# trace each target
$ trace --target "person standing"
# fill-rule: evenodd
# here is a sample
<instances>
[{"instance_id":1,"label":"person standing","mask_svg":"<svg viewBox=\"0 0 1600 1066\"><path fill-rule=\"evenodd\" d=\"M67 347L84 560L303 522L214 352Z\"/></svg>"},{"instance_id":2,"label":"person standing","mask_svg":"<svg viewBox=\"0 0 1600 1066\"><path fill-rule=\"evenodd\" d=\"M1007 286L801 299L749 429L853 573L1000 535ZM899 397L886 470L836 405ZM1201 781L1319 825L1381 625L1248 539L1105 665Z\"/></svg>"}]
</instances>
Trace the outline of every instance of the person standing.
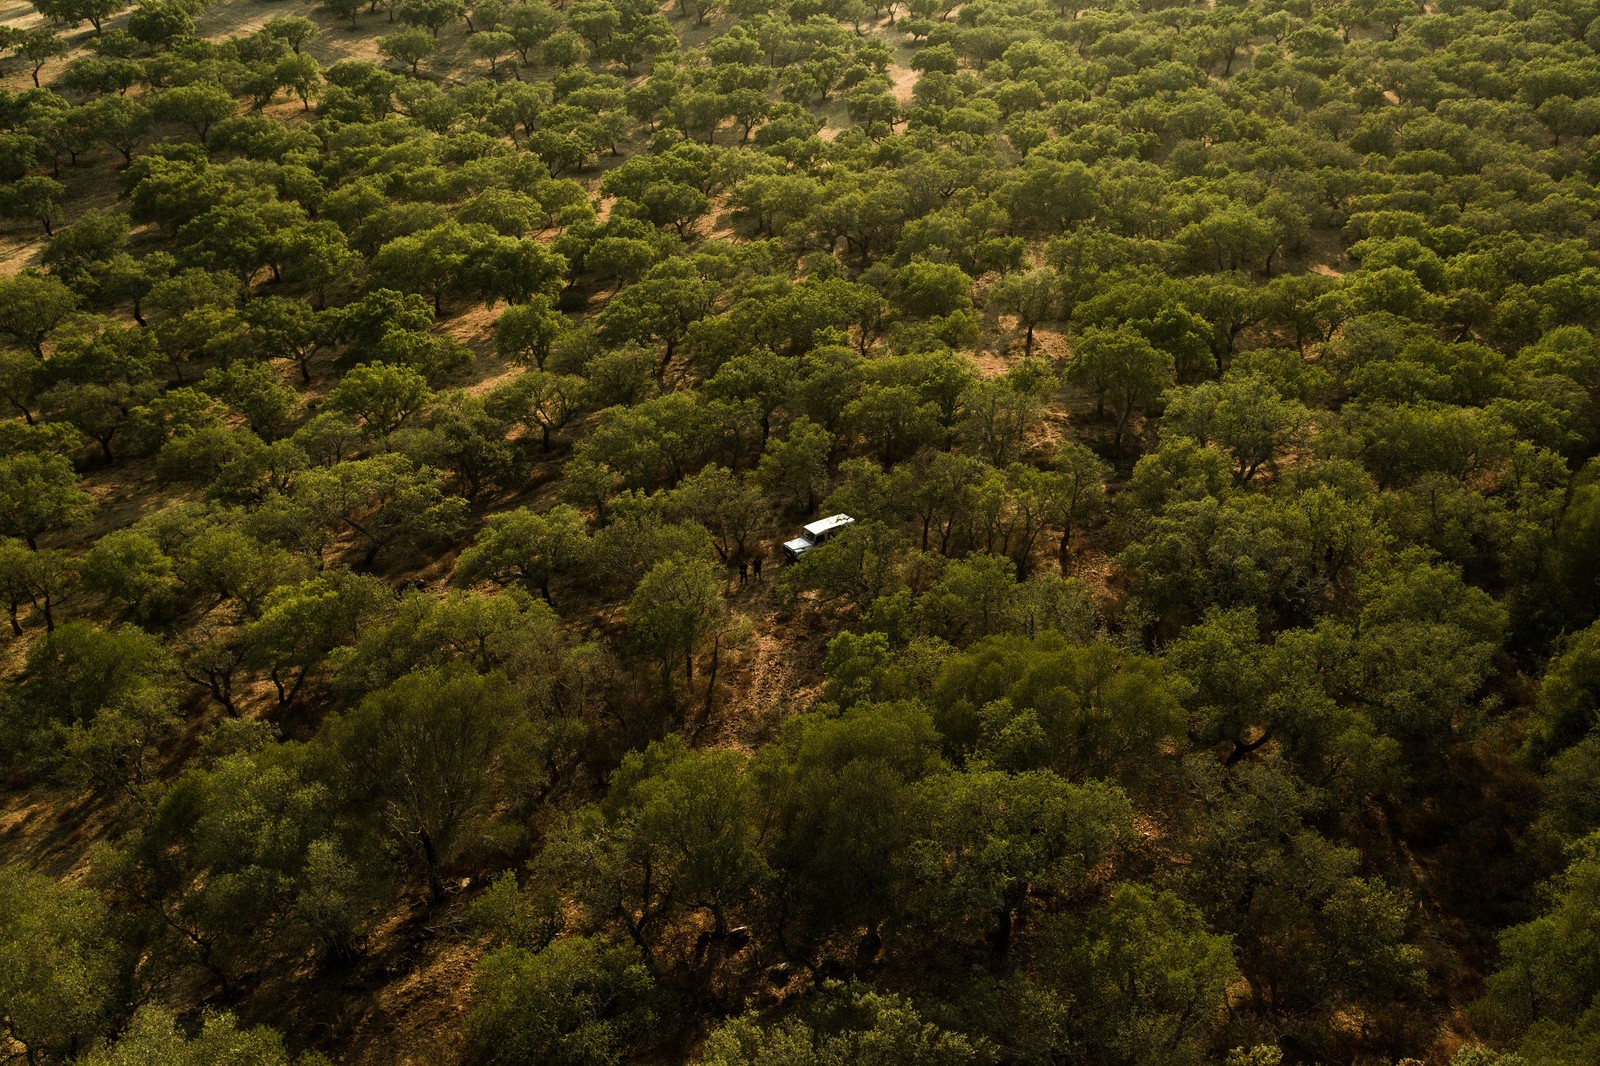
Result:
<instances>
[{"instance_id":1,"label":"person standing","mask_svg":"<svg viewBox=\"0 0 1600 1066\"><path fill-rule=\"evenodd\" d=\"M747 562L741 559L738 564L738 581L741 586L746 585L748 578L748 572L749 568Z\"/></svg>"},{"instance_id":2,"label":"person standing","mask_svg":"<svg viewBox=\"0 0 1600 1066\"><path fill-rule=\"evenodd\" d=\"M752 566L754 578L759 581L762 568L762 556L758 555L754 558Z\"/></svg>"}]
</instances>

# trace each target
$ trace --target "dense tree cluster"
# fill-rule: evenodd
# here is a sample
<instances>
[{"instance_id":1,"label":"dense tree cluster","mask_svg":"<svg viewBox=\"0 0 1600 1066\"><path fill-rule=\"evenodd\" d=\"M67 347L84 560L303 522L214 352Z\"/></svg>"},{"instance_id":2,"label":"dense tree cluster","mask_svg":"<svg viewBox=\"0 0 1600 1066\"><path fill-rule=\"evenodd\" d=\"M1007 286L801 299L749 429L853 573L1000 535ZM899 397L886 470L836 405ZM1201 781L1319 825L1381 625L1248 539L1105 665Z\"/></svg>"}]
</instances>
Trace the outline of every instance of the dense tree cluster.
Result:
<instances>
[{"instance_id":1,"label":"dense tree cluster","mask_svg":"<svg viewBox=\"0 0 1600 1066\"><path fill-rule=\"evenodd\" d=\"M72 840L0 864L0 1051L36 1062L296 1062L343 1054L356 1000L449 945L473 965L460 1045L482 1062L1194 1064L1427 1061L1539 1066L1600 1060L1600 317L1600 4L1590 0L1219 0L1215 3L885 0L370 0L278 9L231 37L207 29L234 0L33 0L39 17L0 31L0 208L8 257L0 291L0 596L8 610L0 741L7 809L46 809ZM783 569L774 548L798 523L842 511L858 521Z\"/></svg>"}]
</instances>

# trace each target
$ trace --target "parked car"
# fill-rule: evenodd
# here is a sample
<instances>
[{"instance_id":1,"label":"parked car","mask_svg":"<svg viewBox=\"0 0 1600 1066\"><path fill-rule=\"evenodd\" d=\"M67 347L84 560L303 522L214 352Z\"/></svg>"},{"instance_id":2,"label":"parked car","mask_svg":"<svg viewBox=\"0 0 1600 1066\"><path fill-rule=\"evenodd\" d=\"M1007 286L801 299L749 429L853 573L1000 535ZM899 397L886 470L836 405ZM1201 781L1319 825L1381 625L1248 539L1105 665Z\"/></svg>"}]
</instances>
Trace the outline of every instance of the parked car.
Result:
<instances>
[{"instance_id":1,"label":"parked car","mask_svg":"<svg viewBox=\"0 0 1600 1066\"><path fill-rule=\"evenodd\" d=\"M856 521L853 517L840 513L808 524L802 527L800 536L784 543L782 547L785 555L792 561L796 561L807 551L825 542L839 530L852 524Z\"/></svg>"}]
</instances>

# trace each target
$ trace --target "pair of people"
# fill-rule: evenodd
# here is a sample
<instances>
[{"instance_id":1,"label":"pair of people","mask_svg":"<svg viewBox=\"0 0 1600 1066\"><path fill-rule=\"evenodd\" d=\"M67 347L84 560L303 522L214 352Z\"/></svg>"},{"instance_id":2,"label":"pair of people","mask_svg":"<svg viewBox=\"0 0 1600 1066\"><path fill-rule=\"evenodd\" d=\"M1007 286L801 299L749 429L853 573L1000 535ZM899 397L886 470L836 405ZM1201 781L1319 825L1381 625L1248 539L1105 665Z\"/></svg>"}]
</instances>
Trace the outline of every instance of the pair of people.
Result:
<instances>
[{"instance_id":1,"label":"pair of people","mask_svg":"<svg viewBox=\"0 0 1600 1066\"><path fill-rule=\"evenodd\" d=\"M752 571L755 578L759 579L761 574L763 561L762 556L757 556L751 563L741 559L738 563L738 579L740 585L745 585L750 578Z\"/></svg>"}]
</instances>

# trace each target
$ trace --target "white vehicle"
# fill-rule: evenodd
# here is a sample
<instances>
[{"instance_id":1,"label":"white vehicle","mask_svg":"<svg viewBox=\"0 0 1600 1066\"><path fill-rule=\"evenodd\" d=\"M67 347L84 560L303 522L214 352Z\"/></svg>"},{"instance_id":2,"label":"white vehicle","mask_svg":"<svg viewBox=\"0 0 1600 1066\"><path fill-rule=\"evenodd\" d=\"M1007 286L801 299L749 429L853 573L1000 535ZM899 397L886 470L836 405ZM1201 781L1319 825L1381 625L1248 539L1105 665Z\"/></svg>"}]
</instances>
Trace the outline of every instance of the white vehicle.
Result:
<instances>
[{"instance_id":1,"label":"white vehicle","mask_svg":"<svg viewBox=\"0 0 1600 1066\"><path fill-rule=\"evenodd\" d=\"M782 546L784 554L792 561L797 561L802 554L814 547L825 542L837 531L852 524L857 520L847 514L837 514L803 526L799 537L786 542Z\"/></svg>"}]
</instances>

